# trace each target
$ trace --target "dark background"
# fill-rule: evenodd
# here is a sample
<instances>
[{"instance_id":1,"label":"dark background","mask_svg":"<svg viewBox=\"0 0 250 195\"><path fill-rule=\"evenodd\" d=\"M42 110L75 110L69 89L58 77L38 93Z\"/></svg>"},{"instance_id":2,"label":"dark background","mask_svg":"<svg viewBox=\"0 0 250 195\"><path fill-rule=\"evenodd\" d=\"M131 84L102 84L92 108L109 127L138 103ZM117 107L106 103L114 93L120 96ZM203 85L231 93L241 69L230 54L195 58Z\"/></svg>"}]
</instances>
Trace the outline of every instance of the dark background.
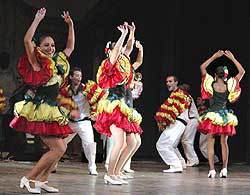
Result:
<instances>
[{"instance_id":1,"label":"dark background","mask_svg":"<svg viewBox=\"0 0 250 195\"><path fill-rule=\"evenodd\" d=\"M96 70L104 57L104 48L108 40L117 40L120 34L116 27L125 21L130 22L134 21L136 25L136 39L140 40L144 47L144 64L137 70L143 74L144 90L140 99L135 101L135 106L143 117L142 127L144 131L142 135L142 145L134 157L138 159L154 159L159 158L155 145L159 135L157 127L153 117L156 111L162 102L168 95L165 85L165 77L169 74L175 74L181 81L192 85L192 94L194 98L200 96L200 83L201 79L199 65L219 49L230 50L246 69L246 73L241 82L242 92L240 100L235 104L230 106L235 112L239 120L236 136L229 138L230 156L230 162L250 162L250 157L249 108L249 84L248 72L249 68L250 18L250 3L246 0L235 1L231 0L191 1L180 0L168 1L133 1L105 0L87 1L67 1L73 4L69 5L63 1L48 0L44 1L14 1L7 6L15 8L17 13L19 9L26 10L19 13L25 16L27 22L23 25L19 25L20 29L18 36L22 38L38 8L45 6L48 10L46 18L39 26L36 36L45 33L50 33L55 37L59 51L65 45L67 34L67 27L59 16L65 4L65 9L69 10L75 22L76 38L75 50L70 60L72 66L80 66L84 72L84 79L95 79ZM230 76L235 76L237 72L233 64L225 58L221 58L211 65L208 70L212 75L214 67L218 65L228 65ZM78 9L86 7L85 12L77 13ZM132 60L135 60L136 50L132 54ZM6 1L0 1L3 7ZM18 17L13 21L19 21ZM0 31L4 32L4 27ZM14 23L10 25L18 25Z\"/></svg>"}]
</instances>

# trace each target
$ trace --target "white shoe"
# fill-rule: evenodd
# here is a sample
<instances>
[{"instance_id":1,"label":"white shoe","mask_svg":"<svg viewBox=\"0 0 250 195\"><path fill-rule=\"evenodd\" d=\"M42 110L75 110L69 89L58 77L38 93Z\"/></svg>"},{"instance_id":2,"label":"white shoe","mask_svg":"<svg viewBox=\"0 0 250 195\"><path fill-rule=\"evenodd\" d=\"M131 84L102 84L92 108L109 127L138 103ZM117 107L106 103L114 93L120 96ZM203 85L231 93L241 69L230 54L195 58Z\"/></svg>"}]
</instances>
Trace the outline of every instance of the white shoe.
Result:
<instances>
[{"instance_id":1,"label":"white shoe","mask_svg":"<svg viewBox=\"0 0 250 195\"><path fill-rule=\"evenodd\" d=\"M38 194L42 193L41 192L41 188L38 186L37 186L35 181L27 179L24 175L24 178L23 176L20 182L20 188L22 188L27 187L25 188L29 191L27 192ZM31 188L29 183L31 182L34 182L35 184L35 188Z\"/></svg>"},{"instance_id":2,"label":"white shoe","mask_svg":"<svg viewBox=\"0 0 250 195\"><path fill-rule=\"evenodd\" d=\"M208 178L215 178L216 174L216 172L213 168L213 170L210 170L208 174Z\"/></svg>"},{"instance_id":3,"label":"white shoe","mask_svg":"<svg viewBox=\"0 0 250 195\"><path fill-rule=\"evenodd\" d=\"M187 168L187 165L184 159L181 160L182 168L185 169Z\"/></svg>"},{"instance_id":4,"label":"white shoe","mask_svg":"<svg viewBox=\"0 0 250 195\"><path fill-rule=\"evenodd\" d=\"M47 181L43 182L39 181L36 181L36 182L39 187L47 192L52 193L57 193L60 191L58 189L51 186L47 185L48 182Z\"/></svg>"},{"instance_id":5,"label":"white shoe","mask_svg":"<svg viewBox=\"0 0 250 195\"><path fill-rule=\"evenodd\" d=\"M129 175L122 173L120 174L120 178L125 179L133 179L135 177L130 175Z\"/></svg>"},{"instance_id":6,"label":"white shoe","mask_svg":"<svg viewBox=\"0 0 250 195\"><path fill-rule=\"evenodd\" d=\"M98 174L97 170L95 169L91 169L93 170L89 170L89 174L92 175L93 175L97 176Z\"/></svg>"},{"instance_id":7,"label":"white shoe","mask_svg":"<svg viewBox=\"0 0 250 195\"><path fill-rule=\"evenodd\" d=\"M183 168L176 168L170 167L169 169L165 170L162 171L165 173L182 173L183 172Z\"/></svg>"},{"instance_id":8,"label":"white shoe","mask_svg":"<svg viewBox=\"0 0 250 195\"><path fill-rule=\"evenodd\" d=\"M227 168L223 168L220 173L220 178L227 178Z\"/></svg>"},{"instance_id":9,"label":"white shoe","mask_svg":"<svg viewBox=\"0 0 250 195\"><path fill-rule=\"evenodd\" d=\"M199 165L199 161L195 161L193 162L188 162L186 165L186 166L191 167Z\"/></svg>"},{"instance_id":10,"label":"white shoe","mask_svg":"<svg viewBox=\"0 0 250 195\"><path fill-rule=\"evenodd\" d=\"M122 185L122 182L117 180L117 179L114 175L110 176L109 176L105 174L104 176L104 180L105 184L118 185Z\"/></svg>"},{"instance_id":11,"label":"white shoe","mask_svg":"<svg viewBox=\"0 0 250 195\"><path fill-rule=\"evenodd\" d=\"M124 172L129 173L134 173L135 171L129 168L128 169L124 169Z\"/></svg>"},{"instance_id":12,"label":"white shoe","mask_svg":"<svg viewBox=\"0 0 250 195\"><path fill-rule=\"evenodd\" d=\"M127 186L128 182L123 179L122 179L120 175L115 175L116 180L120 181L122 184L126 184Z\"/></svg>"}]
</instances>

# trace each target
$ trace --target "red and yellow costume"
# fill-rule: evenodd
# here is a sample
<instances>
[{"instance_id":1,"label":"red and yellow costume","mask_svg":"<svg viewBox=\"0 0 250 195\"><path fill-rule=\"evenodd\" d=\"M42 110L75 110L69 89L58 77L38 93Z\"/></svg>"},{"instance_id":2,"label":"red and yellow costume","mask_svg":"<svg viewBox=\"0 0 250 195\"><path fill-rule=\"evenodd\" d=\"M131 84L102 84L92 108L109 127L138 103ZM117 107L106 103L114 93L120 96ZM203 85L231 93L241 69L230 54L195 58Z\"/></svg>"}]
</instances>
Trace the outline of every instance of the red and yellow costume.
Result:
<instances>
[{"instance_id":1,"label":"red and yellow costume","mask_svg":"<svg viewBox=\"0 0 250 195\"><path fill-rule=\"evenodd\" d=\"M62 52L55 54L53 58L46 55L37 47L34 51L37 60L41 67L41 71L35 72L29 62L26 54L22 56L18 64L18 70L24 82L33 88L27 92L23 101L17 102L14 109L15 118L11 121L10 126L18 131L40 136L51 136L66 137L68 134L73 133L68 125L70 110L77 108L70 98L67 98L62 95L58 95L61 87L65 84L65 80L69 72L70 65L68 63L66 55Z\"/></svg>"},{"instance_id":2,"label":"red and yellow costume","mask_svg":"<svg viewBox=\"0 0 250 195\"><path fill-rule=\"evenodd\" d=\"M5 103L6 99L4 96L3 91L2 87L1 89L0 87L0 111L1 113L4 109L6 105Z\"/></svg>"},{"instance_id":3,"label":"red and yellow costume","mask_svg":"<svg viewBox=\"0 0 250 195\"><path fill-rule=\"evenodd\" d=\"M237 117L233 113L233 111L226 108L226 102L234 103L240 97L241 89L239 85L239 81L235 78L231 77L226 83L227 87L227 91L223 93L216 92L213 88L214 79L210 74L206 74L202 77L201 90L201 94L203 99L210 99L210 105L208 109L199 119L200 125L196 128L201 132L205 134L221 134L232 135L236 134L235 127L238 123Z\"/></svg>"},{"instance_id":4,"label":"red and yellow costume","mask_svg":"<svg viewBox=\"0 0 250 195\"><path fill-rule=\"evenodd\" d=\"M187 109L190 107L192 100L190 96L186 91L179 88L178 89L172 92L166 101L162 104L157 112L156 111L155 119L157 122L158 127L162 130L165 130L171 124L175 123L176 119Z\"/></svg>"},{"instance_id":5,"label":"red and yellow costume","mask_svg":"<svg viewBox=\"0 0 250 195\"><path fill-rule=\"evenodd\" d=\"M98 70L97 76L97 80L98 86L95 82L90 82L86 85L86 89L85 91L88 99L91 99L91 105L94 106L94 110L96 110L96 121L94 125L95 129L99 132L108 135L106 136L111 136L110 127L113 124L122 129L126 132L131 133L142 133L140 126L142 119L141 115L134 109L132 107L129 100L131 98L128 92L131 82L133 78L133 70L128 58L123 55L117 61L114 65L111 64L109 58L105 59L102 63ZM94 95L90 95L90 93L93 94L93 91L96 91Z\"/></svg>"}]
</instances>

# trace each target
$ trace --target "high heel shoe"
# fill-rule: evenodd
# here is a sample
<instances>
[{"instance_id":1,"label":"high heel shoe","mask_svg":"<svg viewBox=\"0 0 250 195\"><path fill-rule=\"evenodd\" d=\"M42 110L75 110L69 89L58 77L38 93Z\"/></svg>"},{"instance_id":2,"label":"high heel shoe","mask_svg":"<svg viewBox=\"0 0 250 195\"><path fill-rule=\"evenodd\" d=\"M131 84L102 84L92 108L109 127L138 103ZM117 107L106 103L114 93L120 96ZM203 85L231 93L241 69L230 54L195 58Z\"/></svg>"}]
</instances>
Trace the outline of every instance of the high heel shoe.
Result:
<instances>
[{"instance_id":1,"label":"high heel shoe","mask_svg":"<svg viewBox=\"0 0 250 195\"><path fill-rule=\"evenodd\" d=\"M227 168L223 168L220 173L220 178L227 178Z\"/></svg>"},{"instance_id":2,"label":"high heel shoe","mask_svg":"<svg viewBox=\"0 0 250 195\"><path fill-rule=\"evenodd\" d=\"M51 186L47 185L48 181L43 182L39 181L36 181L37 186L39 186L39 187L47 192L52 193L56 193L60 191L58 189Z\"/></svg>"},{"instance_id":3,"label":"high heel shoe","mask_svg":"<svg viewBox=\"0 0 250 195\"><path fill-rule=\"evenodd\" d=\"M213 168L213 170L210 170L208 174L208 178L215 178L216 174L216 172Z\"/></svg>"},{"instance_id":4,"label":"high heel shoe","mask_svg":"<svg viewBox=\"0 0 250 195\"><path fill-rule=\"evenodd\" d=\"M27 187L25 188L29 191L27 192L38 194L42 193L41 192L41 188L38 186L37 186L35 181L27 179L24 175L24 178L23 176L20 182L20 188L22 188ZM34 182L35 184L35 188L31 188L30 186L30 182Z\"/></svg>"},{"instance_id":5,"label":"high heel shoe","mask_svg":"<svg viewBox=\"0 0 250 195\"><path fill-rule=\"evenodd\" d=\"M115 175L116 180L121 182L122 184L126 184L127 186L128 182L123 179L122 179L120 175Z\"/></svg>"},{"instance_id":6,"label":"high heel shoe","mask_svg":"<svg viewBox=\"0 0 250 195\"><path fill-rule=\"evenodd\" d=\"M122 182L116 179L116 177L112 175L113 176L109 176L105 174L104 176L104 180L105 184L120 185L122 185Z\"/></svg>"}]
</instances>

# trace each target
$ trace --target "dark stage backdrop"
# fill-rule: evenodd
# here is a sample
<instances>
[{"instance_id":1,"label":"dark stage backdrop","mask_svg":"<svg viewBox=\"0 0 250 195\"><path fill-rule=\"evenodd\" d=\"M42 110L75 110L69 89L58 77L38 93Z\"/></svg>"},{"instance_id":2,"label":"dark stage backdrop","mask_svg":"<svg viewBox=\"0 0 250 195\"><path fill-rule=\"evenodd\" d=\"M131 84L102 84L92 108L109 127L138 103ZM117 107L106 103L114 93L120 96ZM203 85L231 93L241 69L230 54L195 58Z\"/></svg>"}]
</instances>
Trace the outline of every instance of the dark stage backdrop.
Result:
<instances>
[{"instance_id":1,"label":"dark stage backdrop","mask_svg":"<svg viewBox=\"0 0 250 195\"><path fill-rule=\"evenodd\" d=\"M147 159L160 158L154 146L159 136L156 124L153 118L154 114L161 103L168 95L165 85L165 76L172 73L177 75L181 81L189 83L192 87L192 94L194 98L200 95L199 89L201 78L199 69L199 65L216 51L220 49L232 51L236 57L246 69L246 74L241 83L242 89L242 95L240 99L236 104L231 106L235 111L239 120L239 125L237 128L237 135L229 138L230 154L230 160L237 162L250 160L249 155L249 127L247 122L249 119L249 92L248 83L249 51L250 36L249 31L250 24L249 20L250 10L247 1L234 1L230 0L218 1L191 1L178 0L174 1L159 1L124 1L120 3L116 1L108 1L100 3L92 13L90 13L87 23L77 35L77 46L72 61L81 66L84 70L86 78L95 79L96 70L101 61L104 57L104 48L107 41L112 40L117 40L119 33L115 27L124 21L134 21L136 25L136 39L140 40L144 47L144 62L138 71L142 72L143 76L144 90L142 95L139 99L135 101L135 105L138 110L143 116L143 121L142 125L144 132L142 135L142 146L136 154L134 158L143 159ZM236 75L236 70L232 63L224 58L211 65L210 73L212 74L212 68L219 64L228 65L231 75ZM135 50L133 56L137 55Z\"/></svg>"},{"instance_id":2,"label":"dark stage backdrop","mask_svg":"<svg viewBox=\"0 0 250 195\"><path fill-rule=\"evenodd\" d=\"M235 162L250 161L250 138L249 127L250 115L248 77L249 72L250 14L250 6L247 0L233 1L233 0L189 1L182 0L156 1L128 0L124 1L112 0L100 0L96 5L92 7L86 15L75 21L76 33L76 45L75 50L70 59L72 66L80 66L84 72L84 79L95 79L95 75L98 67L104 58L104 48L108 40L117 40L120 34L116 28L116 26L126 21L130 22L134 21L136 25L136 39L140 40L144 47L144 61L142 66L137 70L143 74L144 90L140 99L135 101L135 106L142 115L143 119L142 127L144 131L142 135L142 145L134 157L140 159L160 159L155 146L159 135L157 127L153 117L156 111L162 102L169 94L166 89L165 84L165 77L169 74L176 74L182 82L189 83L192 87L192 94L194 98L200 95L199 89L201 78L199 69L199 65L216 51L220 49L227 49L232 51L237 59L242 63L246 70L246 74L241 83L242 89L242 95L239 101L235 104L231 106L234 110L239 120L239 125L237 128L237 135L229 138L230 154L230 160ZM60 19L48 18L37 28L40 33L53 31L58 41L66 39L65 25ZM26 15L27 24L14 33L22 37L37 8L29 7L17 0L15 1L21 11L22 15ZM228 65L231 75L234 76L236 72L235 67L227 59L222 59L214 63L209 71L212 75L212 69L218 64ZM132 54L132 60L135 60L136 54L136 49ZM45 7L47 1L42 1ZM84 2L80 6L84 6ZM69 8L69 11L74 11Z\"/></svg>"}]
</instances>

